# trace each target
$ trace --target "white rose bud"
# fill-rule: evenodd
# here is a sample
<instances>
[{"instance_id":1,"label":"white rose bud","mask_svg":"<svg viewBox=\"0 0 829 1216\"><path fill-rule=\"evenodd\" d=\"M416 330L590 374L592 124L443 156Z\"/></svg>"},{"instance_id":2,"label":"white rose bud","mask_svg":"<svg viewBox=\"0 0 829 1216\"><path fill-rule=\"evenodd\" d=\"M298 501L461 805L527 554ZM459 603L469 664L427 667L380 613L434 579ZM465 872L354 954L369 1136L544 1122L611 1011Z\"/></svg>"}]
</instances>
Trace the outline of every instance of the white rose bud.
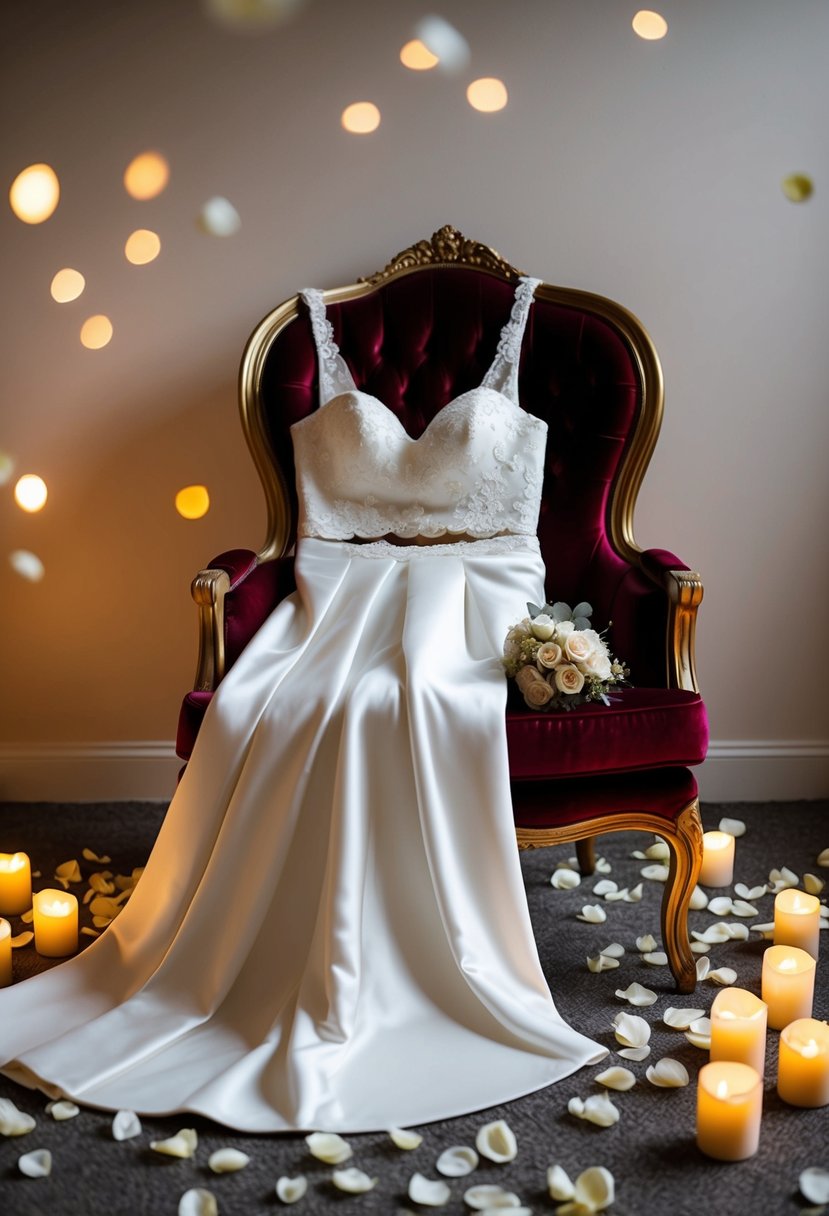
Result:
<instances>
[{"instance_id":1,"label":"white rose bud","mask_svg":"<svg viewBox=\"0 0 829 1216\"><path fill-rule=\"evenodd\" d=\"M574 666L569 664L563 664L555 670L555 682L557 687L561 692L572 695L580 692L584 684L584 677L580 671Z\"/></svg>"},{"instance_id":2,"label":"white rose bud","mask_svg":"<svg viewBox=\"0 0 829 1216\"><path fill-rule=\"evenodd\" d=\"M551 669L558 665L562 660L563 654L561 647L552 641L549 641L542 644L537 653L536 659L539 670Z\"/></svg>"},{"instance_id":3,"label":"white rose bud","mask_svg":"<svg viewBox=\"0 0 829 1216\"><path fill-rule=\"evenodd\" d=\"M564 646L564 651L567 657L574 662L585 662L595 650L595 642L584 632L573 630L566 639Z\"/></svg>"},{"instance_id":4,"label":"white rose bud","mask_svg":"<svg viewBox=\"0 0 829 1216\"><path fill-rule=\"evenodd\" d=\"M563 646L566 640L575 629L575 624L571 621L563 621L556 624L555 637L556 641Z\"/></svg>"},{"instance_id":5,"label":"white rose bud","mask_svg":"<svg viewBox=\"0 0 829 1216\"><path fill-rule=\"evenodd\" d=\"M530 626L532 634L537 640L546 641L550 639L555 631L556 625L553 619L548 614L542 613L533 619Z\"/></svg>"}]
</instances>

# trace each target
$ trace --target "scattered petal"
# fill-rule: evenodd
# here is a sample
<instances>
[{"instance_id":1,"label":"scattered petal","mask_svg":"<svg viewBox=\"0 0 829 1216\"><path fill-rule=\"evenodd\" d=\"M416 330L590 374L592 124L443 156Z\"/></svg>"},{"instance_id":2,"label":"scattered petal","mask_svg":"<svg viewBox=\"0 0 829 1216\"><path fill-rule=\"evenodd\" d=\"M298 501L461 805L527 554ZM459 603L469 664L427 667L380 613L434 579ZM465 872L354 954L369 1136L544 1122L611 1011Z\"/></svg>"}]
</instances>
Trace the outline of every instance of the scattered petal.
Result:
<instances>
[{"instance_id":1,"label":"scattered petal","mask_svg":"<svg viewBox=\"0 0 829 1216\"><path fill-rule=\"evenodd\" d=\"M550 880L551 885L556 889L561 890L568 890L573 889L579 886L581 882L581 878L580 874L567 868L560 868L555 871Z\"/></svg>"},{"instance_id":2,"label":"scattered petal","mask_svg":"<svg viewBox=\"0 0 829 1216\"><path fill-rule=\"evenodd\" d=\"M621 943L613 942L601 949L600 953L611 958L621 958L625 953L625 948Z\"/></svg>"},{"instance_id":3,"label":"scattered petal","mask_svg":"<svg viewBox=\"0 0 829 1216\"><path fill-rule=\"evenodd\" d=\"M656 841L644 851L636 850L630 855L637 860L650 860L654 861L667 860L670 855L669 845L663 840L660 839Z\"/></svg>"},{"instance_id":4,"label":"scattered petal","mask_svg":"<svg viewBox=\"0 0 829 1216\"><path fill-rule=\"evenodd\" d=\"M390 1137L397 1148L406 1151L410 1151L419 1147L423 1140L422 1135L413 1131L407 1129L391 1128L389 1132Z\"/></svg>"},{"instance_id":5,"label":"scattered petal","mask_svg":"<svg viewBox=\"0 0 829 1216\"><path fill-rule=\"evenodd\" d=\"M34 914L33 909L29 909L29 910L23 913L20 918L23 923L30 924L33 922Z\"/></svg>"},{"instance_id":6,"label":"scattered petal","mask_svg":"<svg viewBox=\"0 0 829 1216\"><path fill-rule=\"evenodd\" d=\"M107 928L112 922L112 918L104 916L93 916L93 924L98 930Z\"/></svg>"},{"instance_id":7,"label":"scattered petal","mask_svg":"<svg viewBox=\"0 0 829 1216\"><path fill-rule=\"evenodd\" d=\"M663 1022L667 1025L675 1029L687 1030L696 1021L705 1015L704 1009L670 1007L663 1013Z\"/></svg>"},{"instance_id":8,"label":"scattered petal","mask_svg":"<svg viewBox=\"0 0 829 1216\"><path fill-rule=\"evenodd\" d=\"M620 1057L636 1062L640 1062L648 1057L651 1049L649 1045L644 1045L639 1047L623 1048L618 1050L617 1053Z\"/></svg>"},{"instance_id":9,"label":"scattered petal","mask_svg":"<svg viewBox=\"0 0 829 1216\"><path fill-rule=\"evenodd\" d=\"M628 989L622 990L616 990L615 995L619 998L627 1001L632 1005L639 1007L645 1007L655 1004L658 998L657 994L652 990L636 982L629 984Z\"/></svg>"},{"instance_id":10,"label":"scattered petal","mask_svg":"<svg viewBox=\"0 0 829 1216\"><path fill-rule=\"evenodd\" d=\"M142 1126L139 1118L135 1112L128 1110L119 1110L112 1120L112 1136L117 1141L123 1141L141 1134Z\"/></svg>"},{"instance_id":11,"label":"scattered petal","mask_svg":"<svg viewBox=\"0 0 829 1216\"><path fill-rule=\"evenodd\" d=\"M655 950L657 946L657 940L652 935L648 934L636 938L636 945L638 950L643 953L651 952Z\"/></svg>"},{"instance_id":12,"label":"scattered petal","mask_svg":"<svg viewBox=\"0 0 829 1216\"><path fill-rule=\"evenodd\" d=\"M749 928L745 925L737 923L730 923L725 926L731 940L744 941L749 939Z\"/></svg>"},{"instance_id":13,"label":"scattered petal","mask_svg":"<svg viewBox=\"0 0 829 1216\"><path fill-rule=\"evenodd\" d=\"M640 872L643 878L654 881L662 882L666 882L669 874L669 867L663 864L657 863L643 867Z\"/></svg>"},{"instance_id":14,"label":"scattered petal","mask_svg":"<svg viewBox=\"0 0 829 1216\"><path fill-rule=\"evenodd\" d=\"M708 911L717 916L724 916L732 914L734 906L731 898L727 896L719 896L710 899L708 905Z\"/></svg>"},{"instance_id":15,"label":"scattered petal","mask_svg":"<svg viewBox=\"0 0 829 1216\"><path fill-rule=\"evenodd\" d=\"M738 977L736 970L728 967L724 967L716 970L710 970L706 976L707 980L719 986L728 987L735 985Z\"/></svg>"},{"instance_id":16,"label":"scattered petal","mask_svg":"<svg viewBox=\"0 0 829 1216\"><path fill-rule=\"evenodd\" d=\"M307 1191L308 1183L305 1175L299 1175L295 1177L281 1176L275 1186L277 1197L285 1204L292 1204L303 1198Z\"/></svg>"},{"instance_id":17,"label":"scattered petal","mask_svg":"<svg viewBox=\"0 0 829 1216\"><path fill-rule=\"evenodd\" d=\"M183 1127L173 1136L160 1141L150 1141L150 1148L154 1151L166 1155L182 1159L193 1158L198 1144L197 1132L193 1129Z\"/></svg>"},{"instance_id":18,"label":"scattered petal","mask_svg":"<svg viewBox=\"0 0 829 1216\"><path fill-rule=\"evenodd\" d=\"M630 902L629 897L629 888L623 888L612 891L606 893L605 898L607 902L621 902L625 901Z\"/></svg>"},{"instance_id":19,"label":"scattered petal","mask_svg":"<svg viewBox=\"0 0 829 1216\"><path fill-rule=\"evenodd\" d=\"M704 1050L710 1050L711 1042L711 1018L705 1017L698 1020L692 1024L688 1031L685 1032L685 1037L690 1044Z\"/></svg>"},{"instance_id":20,"label":"scattered petal","mask_svg":"<svg viewBox=\"0 0 829 1216\"><path fill-rule=\"evenodd\" d=\"M730 940L730 933L727 925L721 922L708 927L703 933L693 930L691 936L697 941L709 944L717 944Z\"/></svg>"},{"instance_id":21,"label":"scattered petal","mask_svg":"<svg viewBox=\"0 0 829 1216\"><path fill-rule=\"evenodd\" d=\"M447 1177L460 1177L468 1175L476 1168L479 1162L479 1157L475 1150L468 1146L452 1146L444 1151L437 1160L436 1165L438 1172Z\"/></svg>"},{"instance_id":22,"label":"scattered petal","mask_svg":"<svg viewBox=\"0 0 829 1216\"><path fill-rule=\"evenodd\" d=\"M623 1011L618 1013L614 1019L612 1024L617 1041L629 1048L639 1048L649 1043L651 1035L651 1027L643 1018Z\"/></svg>"},{"instance_id":23,"label":"scattered petal","mask_svg":"<svg viewBox=\"0 0 829 1216\"><path fill-rule=\"evenodd\" d=\"M10 1099L0 1098L0 1135L7 1136L17 1136L24 1135L32 1131L36 1125L36 1121L34 1117L19 1110Z\"/></svg>"},{"instance_id":24,"label":"scattered petal","mask_svg":"<svg viewBox=\"0 0 829 1216\"><path fill-rule=\"evenodd\" d=\"M52 1156L49 1150L43 1149L37 1149L18 1157L18 1167L21 1173L28 1177L35 1178L45 1177L51 1174L52 1166Z\"/></svg>"},{"instance_id":25,"label":"scattered petal","mask_svg":"<svg viewBox=\"0 0 829 1216\"><path fill-rule=\"evenodd\" d=\"M96 929L85 926L81 928L80 933L83 935L94 937L100 937L100 931Z\"/></svg>"},{"instance_id":26,"label":"scattered petal","mask_svg":"<svg viewBox=\"0 0 829 1216\"><path fill-rule=\"evenodd\" d=\"M812 1167L803 1171L799 1177L799 1188L804 1197L813 1204L829 1204L829 1171L819 1167Z\"/></svg>"},{"instance_id":27,"label":"scattered petal","mask_svg":"<svg viewBox=\"0 0 829 1216\"><path fill-rule=\"evenodd\" d=\"M55 878L72 883L82 881L78 860L74 859L57 865L55 872Z\"/></svg>"},{"instance_id":28,"label":"scattered petal","mask_svg":"<svg viewBox=\"0 0 829 1216\"><path fill-rule=\"evenodd\" d=\"M710 960L706 957L700 957L696 963L696 971L697 981L701 982L705 980L710 970Z\"/></svg>"},{"instance_id":29,"label":"scattered petal","mask_svg":"<svg viewBox=\"0 0 829 1216\"><path fill-rule=\"evenodd\" d=\"M352 1157L353 1151L348 1142L335 1133L316 1132L306 1136L305 1141L312 1156L329 1164L340 1164Z\"/></svg>"},{"instance_id":30,"label":"scattered petal","mask_svg":"<svg viewBox=\"0 0 829 1216\"><path fill-rule=\"evenodd\" d=\"M102 873L93 873L88 880L89 885L93 893L105 895L112 895L115 891L115 884L104 877Z\"/></svg>"},{"instance_id":31,"label":"scattered petal","mask_svg":"<svg viewBox=\"0 0 829 1216\"><path fill-rule=\"evenodd\" d=\"M601 953L593 957L587 956L587 965L589 970L593 973L599 973L603 971L618 968L620 964L618 959L608 955Z\"/></svg>"},{"instance_id":32,"label":"scattered petal","mask_svg":"<svg viewBox=\"0 0 829 1216\"><path fill-rule=\"evenodd\" d=\"M479 1129L476 1138L476 1147L481 1156L497 1163L501 1163L512 1160L516 1157L518 1149L516 1137L506 1121L498 1120L486 1124Z\"/></svg>"},{"instance_id":33,"label":"scattered petal","mask_svg":"<svg viewBox=\"0 0 829 1216\"><path fill-rule=\"evenodd\" d=\"M333 1171L332 1182L337 1189L350 1194L361 1194L373 1189L378 1182L378 1178L372 1178L358 1168L352 1167L343 1170Z\"/></svg>"},{"instance_id":34,"label":"scattered petal","mask_svg":"<svg viewBox=\"0 0 829 1216\"><path fill-rule=\"evenodd\" d=\"M760 933L763 938L767 940L772 940L774 935L774 923L772 922L761 924L756 924L751 926L752 931Z\"/></svg>"},{"instance_id":35,"label":"scattered petal","mask_svg":"<svg viewBox=\"0 0 829 1216\"><path fill-rule=\"evenodd\" d=\"M745 918L755 917L759 914L758 909L748 902L741 899L734 900L733 911L734 915Z\"/></svg>"},{"instance_id":36,"label":"scattered petal","mask_svg":"<svg viewBox=\"0 0 829 1216\"><path fill-rule=\"evenodd\" d=\"M742 883L737 883L734 888L736 896L749 901L760 898L767 893L767 884L758 885L750 888Z\"/></svg>"},{"instance_id":37,"label":"scattered petal","mask_svg":"<svg viewBox=\"0 0 829 1216\"><path fill-rule=\"evenodd\" d=\"M503 1209L514 1209L520 1207L521 1201L517 1195L504 1189L500 1185L488 1184L480 1184L467 1190L463 1197L465 1203L474 1210L483 1211L490 1208Z\"/></svg>"},{"instance_id":38,"label":"scattered petal","mask_svg":"<svg viewBox=\"0 0 829 1216\"><path fill-rule=\"evenodd\" d=\"M210 1191L203 1188L191 1188L182 1195L178 1207L178 1216L218 1216L219 1209L216 1198Z\"/></svg>"},{"instance_id":39,"label":"scattered petal","mask_svg":"<svg viewBox=\"0 0 829 1216\"><path fill-rule=\"evenodd\" d=\"M808 893L817 896L821 894L825 886L825 881L816 875L809 873L804 873L803 880L804 887Z\"/></svg>"},{"instance_id":40,"label":"scattered petal","mask_svg":"<svg viewBox=\"0 0 829 1216\"><path fill-rule=\"evenodd\" d=\"M102 895L98 895L90 902L90 910L94 917L105 917L112 919L120 913L121 909L121 904L114 899Z\"/></svg>"},{"instance_id":41,"label":"scattered petal","mask_svg":"<svg viewBox=\"0 0 829 1216\"><path fill-rule=\"evenodd\" d=\"M601 1127L610 1127L619 1121L620 1113L610 1099L609 1095L606 1091L596 1095L591 1095L585 1102L576 1096L568 1102L568 1112L577 1117Z\"/></svg>"},{"instance_id":42,"label":"scattered petal","mask_svg":"<svg viewBox=\"0 0 829 1216\"><path fill-rule=\"evenodd\" d=\"M451 1196L451 1192L447 1183L439 1180L431 1180L416 1172L411 1176L408 1186L408 1197L414 1202L424 1206L441 1207L448 1202Z\"/></svg>"},{"instance_id":43,"label":"scattered petal","mask_svg":"<svg viewBox=\"0 0 829 1216\"><path fill-rule=\"evenodd\" d=\"M604 909L599 905L584 905L577 919L590 923L602 923L606 921L607 915Z\"/></svg>"},{"instance_id":44,"label":"scattered petal","mask_svg":"<svg viewBox=\"0 0 829 1216\"><path fill-rule=\"evenodd\" d=\"M10 939L11 947L15 949L24 947L30 943L34 938L34 934L32 931L26 930L15 936Z\"/></svg>"},{"instance_id":45,"label":"scattered petal","mask_svg":"<svg viewBox=\"0 0 829 1216\"><path fill-rule=\"evenodd\" d=\"M590 1167L579 1175L575 1184L575 1201L591 1213L599 1213L614 1203L615 1194L615 1184L613 1175L605 1167Z\"/></svg>"},{"instance_id":46,"label":"scattered petal","mask_svg":"<svg viewBox=\"0 0 829 1216\"><path fill-rule=\"evenodd\" d=\"M65 1121L73 1118L79 1115L81 1109L74 1103L66 1100L50 1101L46 1107L46 1112L51 1115L54 1120L59 1121Z\"/></svg>"},{"instance_id":47,"label":"scattered petal","mask_svg":"<svg viewBox=\"0 0 829 1216\"><path fill-rule=\"evenodd\" d=\"M826 848L820 853L816 859L817 864L822 867L829 867L829 848Z\"/></svg>"},{"instance_id":48,"label":"scattered petal","mask_svg":"<svg viewBox=\"0 0 829 1216\"><path fill-rule=\"evenodd\" d=\"M611 864L603 857L598 857L595 863L595 872L602 874L609 874L612 869Z\"/></svg>"},{"instance_id":49,"label":"scattered petal","mask_svg":"<svg viewBox=\"0 0 829 1216\"><path fill-rule=\"evenodd\" d=\"M612 1066L594 1077L594 1081L608 1088L620 1091L626 1091L632 1088L636 1081L634 1073L629 1069L619 1066Z\"/></svg>"},{"instance_id":50,"label":"scattered petal","mask_svg":"<svg viewBox=\"0 0 829 1216\"><path fill-rule=\"evenodd\" d=\"M780 869L772 869L769 874L769 889L775 894L782 890L799 885L799 877L787 867L784 866Z\"/></svg>"},{"instance_id":51,"label":"scattered petal","mask_svg":"<svg viewBox=\"0 0 829 1216\"><path fill-rule=\"evenodd\" d=\"M246 1167L250 1161L250 1157L243 1152L231 1147L215 1150L208 1159L208 1166L213 1173L220 1174L236 1172Z\"/></svg>"},{"instance_id":52,"label":"scattered petal","mask_svg":"<svg viewBox=\"0 0 829 1216\"><path fill-rule=\"evenodd\" d=\"M710 945L703 942L695 941L690 943L690 947L691 951L697 954L702 955L708 954L710 951Z\"/></svg>"},{"instance_id":53,"label":"scattered petal","mask_svg":"<svg viewBox=\"0 0 829 1216\"><path fill-rule=\"evenodd\" d=\"M108 856L99 856L87 847L82 850L82 855L85 860L96 863L105 865L111 862L111 858Z\"/></svg>"},{"instance_id":54,"label":"scattered petal","mask_svg":"<svg viewBox=\"0 0 829 1216\"><path fill-rule=\"evenodd\" d=\"M647 1079L655 1086L665 1088L678 1088L688 1086L690 1078L686 1068L681 1062L669 1057L665 1057L646 1070Z\"/></svg>"},{"instance_id":55,"label":"scattered petal","mask_svg":"<svg viewBox=\"0 0 829 1216\"><path fill-rule=\"evenodd\" d=\"M634 903L641 902L643 895L643 884L639 883L633 888L628 891L627 888L624 896L625 902Z\"/></svg>"},{"instance_id":56,"label":"scattered petal","mask_svg":"<svg viewBox=\"0 0 829 1216\"><path fill-rule=\"evenodd\" d=\"M694 889L692 893L689 906L691 910L704 910L708 905L709 899L705 891L697 885Z\"/></svg>"},{"instance_id":57,"label":"scattered petal","mask_svg":"<svg viewBox=\"0 0 829 1216\"><path fill-rule=\"evenodd\" d=\"M605 896L618 890L618 885L614 880L606 879L601 879L594 885L593 894L598 897Z\"/></svg>"},{"instance_id":58,"label":"scattered petal","mask_svg":"<svg viewBox=\"0 0 829 1216\"><path fill-rule=\"evenodd\" d=\"M580 873L578 860L575 856L570 858L559 860L556 864L556 869L568 869Z\"/></svg>"},{"instance_id":59,"label":"scattered petal","mask_svg":"<svg viewBox=\"0 0 829 1216\"><path fill-rule=\"evenodd\" d=\"M645 963L654 966L666 966L668 962L668 957L666 953L662 951L656 952L649 952L642 954L642 958Z\"/></svg>"},{"instance_id":60,"label":"scattered petal","mask_svg":"<svg viewBox=\"0 0 829 1216\"><path fill-rule=\"evenodd\" d=\"M718 830L735 837L739 837L745 834L746 830L746 824L741 820L729 818L724 818L720 821Z\"/></svg>"},{"instance_id":61,"label":"scattered petal","mask_svg":"<svg viewBox=\"0 0 829 1216\"><path fill-rule=\"evenodd\" d=\"M574 1198L575 1193L574 1185L561 1165L556 1164L547 1168L547 1182L548 1192L551 1198L560 1202Z\"/></svg>"}]
</instances>

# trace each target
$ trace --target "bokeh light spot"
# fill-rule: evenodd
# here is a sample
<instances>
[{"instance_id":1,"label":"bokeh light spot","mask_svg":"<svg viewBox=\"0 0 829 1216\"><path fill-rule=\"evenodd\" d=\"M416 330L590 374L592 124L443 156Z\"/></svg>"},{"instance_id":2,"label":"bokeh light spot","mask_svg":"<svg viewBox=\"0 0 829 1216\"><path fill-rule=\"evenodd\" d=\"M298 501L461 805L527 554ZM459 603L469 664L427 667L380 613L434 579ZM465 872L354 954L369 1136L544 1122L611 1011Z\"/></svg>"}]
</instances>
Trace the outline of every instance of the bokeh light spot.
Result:
<instances>
[{"instance_id":1,"label":"bokeh light spot","mask_svg":"<svg viewBox=\"0 0 829 1216\"><path fill-rule=\"evenodd\" d=\"M169 180L170 172L168 161L158 152L149 151L136 156L130 163L124 173L124 184L127 191L132 197L141 200L153 199L164 190Z\"/></svg>"},{"instance_id":2,"label":"bokeh light spot","mask_svg":"<svg viewBox=\"0 0 829 1216\"><path fill-rule=\"evenodd\" d=\"M341 116L341 122L344 129L352 133L361 134L371 133L379 127L381 119L380 111L374 103L368 102L357 102L346 107Z\"/></svg>"},{"instance_id":3,"label":"bokeh light spot","mask_svg":"<svg viewBox=\"0 0 829 1216\"><path fill-rule=\"evenodd\" d=\"M781 184L784 195L791 201L797 203L804 202L810 198L814 191L814 185L812 180L807 174L795 173L784 178Z\"/></svg>"},{"instance_id":4,"label":"bokeh light spot","mask_svg":"<svg viewBox=\"0 0 829 1216\"><path fill-rule=\"evenodd\" d=\"M32 582L37 582L43 579L45 572L45 568L41 559L31 552L26 550L15 550L9 554L9 563L18 575Z\"/></svg>"},{"instance_id":5,"label":"bokeh light spot","mask_svg":"<svg viewBox=\"0 0 829 1216\"><path fill-rule=\"evenodd\" d=\"M306 0L205 0L205 6L209 14L227 27L242 31L263 29L286 22L305 4Z\"/></svg>"},{"instance_id":6,"label":"bokeh light spot","mask_svg":"<svg viewBox=\"0 0 829 1216\"><path fill-rule=\"evenodd\" d=\"M111 340L113 333L112 323L106 315L98 314L90 317L85 321L81 329L80 340L86 348L96 350L105 347Z\"/></svg>"},{"instance_id":7,"label":"bokeh light spot","mask_svg":"<svg viewBox=\"0 0 829 1216\"><path fill-rule=\"evenodd\" d=\"M439 63L439 57L431 52L425 44L419 39L412 39L401 48L400 55L401 64L414 71L422 71L431 69Z\"/></svg>"},{"instance_id":8,"label":"bokeh light spot","mask_svg":"<svg viewBox=\"0 0 829 1216\"><path fill-rule=\"evenodd\" d=\"M665 37L668 31L668 24L664 17L657 12L650 10L639 10L632 19L632 28L639 37L645 40L659 40Z\"/></svg>"},{"instance_id":9,"label":"bokeh light spot","mask_svg":"<svg viewBox=\"0 0 829 1216\"><path fill-rule=\"evenodd\" d=\"M450 72L461 70L470 60L470 47L461 33L445 19L436 15L430 15L421 19L414 28L415 37L439 60L440 69Z\"/></svg>"},{"instance_id":10,"label":"bokeh light spot","mask_svg":"<svg viewBox=\"0 0 829 1216\"><path fill-rule=\"evenodd\" d=\"M54 275L51 285L50 290L53 299L60 303L70 302L78 298L85 289L85 277L79 272L71 268L63 268Z\"/></svg>"},{"instance_id":11,"label":"bokeh light spot","mask_svg":"<svg viewBox=\"0 0 829 1216\"><path fill-rule=\"evenodd\" d=\"M471 106L478 111L487 113L499 111L507 105L508 97L507 89L502 81L497 78L481 78L472 82L467 89L467 98Z\"/></svg>"},{"instance_id":12,"label":"bokeh light spot","mask_svg":"<svg viewBox=\"0 0 829 1216\"><path fill-rule=\"evenodd\" d=\"M0 450L0 485L7 484L10 480L15 468L15 461L12 455L4 451Z\"/></svg>"},{"instance_id":13,"label":"bokeh light spot","mask_svg":"<svg viewBox=\"0 0 829 1216\"><path fill-rule=\"evenodd\" d=\"M208 200L201 209L197 222L199 229L209 235L224 237L234 235L241 227L241 219L238 212L231 202L223 197L217 196Z\"/></svg>"},{"instance_id":14,"label":"bokeh light spot","mask_svg":"<svg viewBox=\"0 0 829 1216\"><path fill-rule=\"evenodd\" d=\"M131 234L125 244L125 255L128 261L135 265L142 265L152 262L159 254L161 247L160 239L155 232L145 229L138 229Z\"/></svg>"},{"instance_id":15,"label":"bokeh light spot","mask_svg":"<svg viewBox=\"0 0 829 1216\"><path fill-rule=\"evenodd\" d=\"M204 485L190 485L179 490L175 497L175 508L183 518L192 520L202 518L209 509L210 503L208 491Z\"/></svg>"},{"instance_id":16,"label":"bokeh light spot","mask_svg":"<svg viewBox=\"0 0 829 1216\"><path fill-rule=\"evenodd\" d=\"M48 489L43 479L35 474L25 474L19 478L15 486L14 495L17 504L24 510L31 513L39 511L45 505L48 495Z\"/></svg>"},{"instance_id":17,"label":"bokeh light spot","mask_svg":"<svg viewBox=\"0 0 829 1216\"><path fill-rule=\"evenodd\" d=\"M48 219L57 207L60 195L60 184L54 171L48 164L38 163L30 166L19 173L10 187L9 196L10 204L15 215L24 222L31 224L41 223Z\"/></svg>"}]
</instances>

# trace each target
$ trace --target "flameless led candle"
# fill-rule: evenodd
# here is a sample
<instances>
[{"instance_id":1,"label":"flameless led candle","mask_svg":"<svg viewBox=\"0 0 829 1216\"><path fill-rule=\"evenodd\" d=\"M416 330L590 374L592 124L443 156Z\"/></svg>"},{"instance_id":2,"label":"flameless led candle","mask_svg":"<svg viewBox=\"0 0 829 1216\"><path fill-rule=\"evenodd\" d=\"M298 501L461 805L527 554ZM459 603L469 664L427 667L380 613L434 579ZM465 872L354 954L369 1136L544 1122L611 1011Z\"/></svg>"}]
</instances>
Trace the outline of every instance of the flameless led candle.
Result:
<instances>
[{"instance_id":1,"label":"flameless led candle","mask_svg":"<svg viewBox=\"0 0 829 1216\"><path fill-rule=\"evenodd\" d=\"M804 1107L817 1107L829 1104L829 1024L810 1018L803 1018L793 1022L782 1031L779 1043L779 1062L777 1088L780 1097L789 1104Z\"/></svg>"},{"instance_id":2,"label":"flameless led candle","mask_svg":"<svg viewBox=\"0 0 829 1216\"><path fill-rule=\"evenodd\" d=\"M0 914L11 915L18 915L29 910L32 905L31 872L30 860L27 854L20 852L13 854L0 853Z\"/></svg>"},{"instance_id":3,"label":"flameless led candle","mask_svg":"<svg viewBox=\"0 0 829 1216\"><path fill-rule=\"evenodd\" d=\"M774 944L796 946L810 954L813 958L817 959L819 946L820 910L820 902L816 897L799 890L789 888L777 893L774 905Z\"/></svg>"},{"instance_id":4,"label":"flameless led candle","mask_svg":"<svg viewBox=\"0 0 829 1216\"><path fill-rule=\"evenodd\" d=\"M727 887L733 882L735 838L726 832L710 831L703 834L703 860L698 881L700 885L711 887Z\"/></svg>"},{"instance_id":5,"label":"flameless led candle","mask_svg":"<svg viewBox=\"0 0 829 1216\"><path fill-rule=\"evenodd\" d=\"M762 1079L764 1072L768 1006L753 993L740 988L730 987L720 991L711 1006L711 1037L710 1060L715 1061L728 1061L744 1063L754 1068Z\"/></svg>"},{"instance_id":6,"label":"flameless led candle","mask_svg":"<svg viewBox=\"0 0 829 1216\"><path fill-rule=\"evenodd\" d=\"M78 946L78 902L75 896L68 892L52 889L45 889L35 894L33 903L34 917L35 947L38 953L47 957L63 957L76 953Z\"/></svg>"},{"instance_id":7,"label":"flameless led candle","mask_svg":"<svg viewBox=\"0 0 829 1216\"><path fill-rule=\"evenodd\" d=\"M797 1019L811 1018L814 990L816 963L814 958L803 950L792 946L775 945L766 949L763 960L762 975L762 998L768 1006L768 1026L774 1029L781 1029Z\"/></svg>"},{"instance_id":8,"label":"flameless led candle","mask_svg":"<svg viewBox=\"0 0 829 1216\"><path fill-rule=\"evenodd\" d=\"M0 988L12 984L12 966L11 927L8 921L0 918Z\"/></svg>"},{"instance_id":9,"label":"flameless led candle","mask_svg":"<svg viewBox=\"0 0 829 1216\"><path fill-rule=\"evenodd\" d=\"M754 1155L758 1148L762 1105L762 1081L756 1070L743 1063L716 1061L703 1066L699 1073L697 1096L697 1145L707 1156L724 1161L739 1161Z\"/></svg>"}]
</instances>

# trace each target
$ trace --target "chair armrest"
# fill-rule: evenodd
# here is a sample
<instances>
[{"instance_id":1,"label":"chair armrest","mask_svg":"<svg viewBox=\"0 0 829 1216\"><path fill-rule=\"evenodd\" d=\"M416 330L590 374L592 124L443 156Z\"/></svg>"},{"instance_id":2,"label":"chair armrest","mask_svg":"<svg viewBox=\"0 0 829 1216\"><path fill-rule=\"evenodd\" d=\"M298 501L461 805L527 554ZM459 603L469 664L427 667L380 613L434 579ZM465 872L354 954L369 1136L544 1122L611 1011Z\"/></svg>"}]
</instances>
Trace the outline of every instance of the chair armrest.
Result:
<instances>
[{"instance_id":1,"label":"chair armrest","mask_svg":"<svg viewBox=\"0 0 829 1216\"><path fill-rule=\"evenodd\" d=\"M640 566L651 581L662 587L666 592L669 604L666 637L666 658L669 687L699 692L695 664L695 636L697 612L704 593L702 581L699 574L691 570L670 552L658 548L641 552Z\"/></svg>"}]
</instances>

